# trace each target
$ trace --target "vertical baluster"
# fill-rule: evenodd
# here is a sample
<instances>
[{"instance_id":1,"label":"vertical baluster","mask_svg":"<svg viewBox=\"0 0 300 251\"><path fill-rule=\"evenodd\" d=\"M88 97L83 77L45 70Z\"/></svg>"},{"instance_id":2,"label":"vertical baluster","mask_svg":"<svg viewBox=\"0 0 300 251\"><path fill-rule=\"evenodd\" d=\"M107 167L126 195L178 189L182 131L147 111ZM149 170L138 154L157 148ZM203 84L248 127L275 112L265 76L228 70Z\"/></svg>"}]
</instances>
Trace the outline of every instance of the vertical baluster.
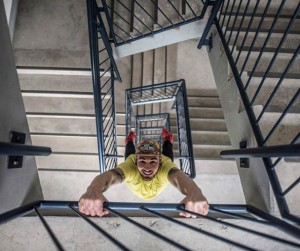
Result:
<instances>
[{"instance_id":1,"label":"vertical baluster","mask_svg":"<svg viewBox=\"0 0 300 251\"><path fill-rule=\"evenodd\" d=\"M130 32L133 32L134 23L134 19L135 5L135 0L131 0L131 4L130 9L131 10L130 13Z\"/></svg>"},{"instance_id":2,"label":"vertical baluster","mask_svg":"<svg viewBox=\"0 0 300 251\"><path fill-rule=\"evenodd\" d=\"M267 4L264 10L263 14L261 18L258 26L253 39L249 48L245 59L241 69L240 72L240 78L245 68L248 61L248 59L252 51L254 45L256 41L257 37L260 32L261 27L263 23L265 17L269 8L271 1L272 0L268 0Z\"/></svg>"},{"instance_id":3,"label":"vertical baluster","mask_svg":"<svg viewBox=\"0 0 300 251\"><path fill-rule=\"evenodd\" d=\"M39 211L37 207L35 207L34 210L38 216L42 223L45 228L50 236L55 245L59 251L63 251L65 250L56 237L54 233L48 224L45 220L43 216Z\"/></svg>"},{"instance_id":4,"label":"vertical baluster","mask_svg":"<svg viewBox=\"0 0 300 251\"><path fill-rule=\"evenodd\" d=\"M289 32L295 21L300 7L300 3L299 3L293 15L292 19L291 19L285 32L281 39L279 44L265 72L261 82L257 90L252 99L251 104L252 105L256 99L258 94L264 83L264 82L268 75L274 63L283 44ZM285 75L291 64L299 52L299 45L297 50L292 59L288 65L286 69L282 75Z\"/></svg>"},{"instance_id":5,"label":"vertical baluster","mask_svg":"<svg viewBox=\"0 0 300 251\"><path fill-rule=\"evenodd\" d=\"M249 31L251 27L259 5L260 1L261 0L257 0L256 4L254 8L254 10L251 16L249 23L247 27L246 32L243 39L240 50L239 51L237 57L235 61L235 65L237 65L242 51L246 40L248 36Z\"/></svg>"}]
</instances>

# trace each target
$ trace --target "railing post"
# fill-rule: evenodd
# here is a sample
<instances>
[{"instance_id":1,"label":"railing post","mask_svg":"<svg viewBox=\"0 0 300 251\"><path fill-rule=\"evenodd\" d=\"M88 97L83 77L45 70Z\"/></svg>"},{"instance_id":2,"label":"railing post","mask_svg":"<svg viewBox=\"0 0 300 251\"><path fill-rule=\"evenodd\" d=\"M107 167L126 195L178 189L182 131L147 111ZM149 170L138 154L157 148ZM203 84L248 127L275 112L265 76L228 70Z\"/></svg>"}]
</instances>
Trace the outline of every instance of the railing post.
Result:
<instances>
[{"instance_id":1,"label":"railing post","mask_svg":"<svg viewBox=\"0 0 300 251\"><path fill-rule=\"evenodd\" d=\"M205 41L208 35L215 18L219 10L223 0L216 0L213 6L210 17L204 30L201 38L197 47L199 49L203 48L202 47L205 43Z\"/></svg>"},{"instance_id":2,"label":"railing post","mask_svg":"<svg viewBox=\"0 0 300 251\"><path fill-rule=\"evenodd\" d=\"M100 171L102 174L105 170L104 147L103 127L102 120L102 113L101 90L100 86L99 65L98 50L97 23L96 18L97 8L96 4L94 0L87 0L88 22L90 47L91 55L91 65L92 71L93 87L94 97L95 113L97 140L98 149L99 157L99 165Z\"/></svg>"}]
</instances>

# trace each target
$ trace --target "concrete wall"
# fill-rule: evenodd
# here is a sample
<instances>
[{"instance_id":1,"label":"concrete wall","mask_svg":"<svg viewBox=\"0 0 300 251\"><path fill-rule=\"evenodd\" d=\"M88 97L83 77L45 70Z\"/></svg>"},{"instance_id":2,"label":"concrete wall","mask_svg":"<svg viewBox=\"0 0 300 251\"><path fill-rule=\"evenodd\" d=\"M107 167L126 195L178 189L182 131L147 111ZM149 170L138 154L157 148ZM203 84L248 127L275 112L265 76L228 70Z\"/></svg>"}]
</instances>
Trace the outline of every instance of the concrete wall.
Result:
<instances>
[{"instance_id":1,"label":"concrete wall","mask_svg":"<svg viewBox=\"0 0 300 251\"><path fill-rule=\"evenodd\" d=\"M22 98L14 60L9 31L6 19L4 5L2 1L0 1L0 46L1 50L0 57L0 141L5 142L9 142L10 132L11 130L26 133L26 144L31 144L27 120L25 114L25 110ZM7 169L8 158L5 156L0 156L0 213L19 206L34 200L42 199L42 193L41 189L35 161L34 157L24 157L22 168L14 169Z\"/></svg>"},{"instance_id":2,"label":"concrete wall","mask_svg":"<svg viewBox=\"0 0 300 251\"><path fill-rule=\"evenodd\" d=\"M209 55L209 59L212 66L213 72L222 106L231 143L234 149L239 149L239 143L242 141L247 140L248 144L248 148L253 147L257 147L250 123L245 111L240 112L240 99L238 89L228 64L227 58L218 35L214 29L213 36L213 47ZM273 194L269 182L268 176L265 170L263 162L261 159L250 159L249 168L238 168L245 197L246 204L251 205L265 211L274 213L276 211ZM254 107L254 112L258 112L263 108L260 106ZM237 159L237 165L240 166L239 159Z\"/></svg>"},{"instance_id":3,"label":"concrete wall","mask_svg":"<svg viewBox=\"0 0 300 251\"><path fill-rule=\"evenodd\" d=\"M9 31L11 39L11 41L13 40L14 30L16 18L18 4L19 2L19 0L3 0L4 3L7 20L9 27Z\"/></svg>"}]
</instances>

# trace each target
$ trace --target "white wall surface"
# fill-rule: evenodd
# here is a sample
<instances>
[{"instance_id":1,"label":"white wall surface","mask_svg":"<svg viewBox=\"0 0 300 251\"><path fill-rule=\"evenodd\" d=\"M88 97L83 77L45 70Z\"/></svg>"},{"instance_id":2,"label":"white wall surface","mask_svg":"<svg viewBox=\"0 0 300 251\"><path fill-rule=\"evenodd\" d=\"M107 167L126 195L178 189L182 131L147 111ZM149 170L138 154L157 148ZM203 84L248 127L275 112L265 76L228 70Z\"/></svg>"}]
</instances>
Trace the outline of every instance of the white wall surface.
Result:
<instances>
[{"instance_id":1,"label":"white wall surface","mask_svg":"<svg viewBox=\"0 0 300 251\"><path fill-rule=\"evenodd\" d=\"M26 133L26 144L31 144L28 126L26 116L14 60L10 37L4 9L4 5L2 1L0 1L0 70L0 141L9 143L10 131L16 131ZM5 156L0 156L0 213L19 206L34 200L42 199L42 193L36 167L35 159L32 157L24 157L22 168L12 169L7 169L8 158Z\"/></svg>"},{"instance_id":2,"label":"white wall surface","mask_svg":"<svg viewBox=\"0 0 300 251\"><path fill-rule=\"evenodd\" d=\"M17 8L19 0L3 0L5 9L6 16L7 18L7 22L9 26L9 31L11 39L12 41L13 39L14 30L16 17L17 12Z\"/></svg>"}]
</instances>

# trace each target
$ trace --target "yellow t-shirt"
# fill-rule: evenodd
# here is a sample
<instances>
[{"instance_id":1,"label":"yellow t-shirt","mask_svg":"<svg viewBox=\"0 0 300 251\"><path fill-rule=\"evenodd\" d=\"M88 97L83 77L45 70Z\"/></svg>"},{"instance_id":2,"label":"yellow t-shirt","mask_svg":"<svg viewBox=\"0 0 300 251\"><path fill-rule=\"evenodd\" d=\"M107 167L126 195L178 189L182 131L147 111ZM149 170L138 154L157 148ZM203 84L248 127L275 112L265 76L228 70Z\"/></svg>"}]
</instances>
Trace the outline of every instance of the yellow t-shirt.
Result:
<instances>
[{"instance_id":1,"label":"yellow t-shirt","mask_svg":"<svg viewBox=\"0 0 300 251\"><path fill-rule=\"evenodd\" d=\"M132 154L128 156L125 162L121 163L116 167L121 168L125 176L125 181L130 189L134 193L142 199L149 200L154 198L167 186L168 182L168 175L169 171L173 168L177 168L174 162L171 161L171 159L163 155L162 156L162 163L159 168L157 173L151 181L147 181L143 180L141 175L136 165L136 154Z\"/></svg>"}]
</instances>

